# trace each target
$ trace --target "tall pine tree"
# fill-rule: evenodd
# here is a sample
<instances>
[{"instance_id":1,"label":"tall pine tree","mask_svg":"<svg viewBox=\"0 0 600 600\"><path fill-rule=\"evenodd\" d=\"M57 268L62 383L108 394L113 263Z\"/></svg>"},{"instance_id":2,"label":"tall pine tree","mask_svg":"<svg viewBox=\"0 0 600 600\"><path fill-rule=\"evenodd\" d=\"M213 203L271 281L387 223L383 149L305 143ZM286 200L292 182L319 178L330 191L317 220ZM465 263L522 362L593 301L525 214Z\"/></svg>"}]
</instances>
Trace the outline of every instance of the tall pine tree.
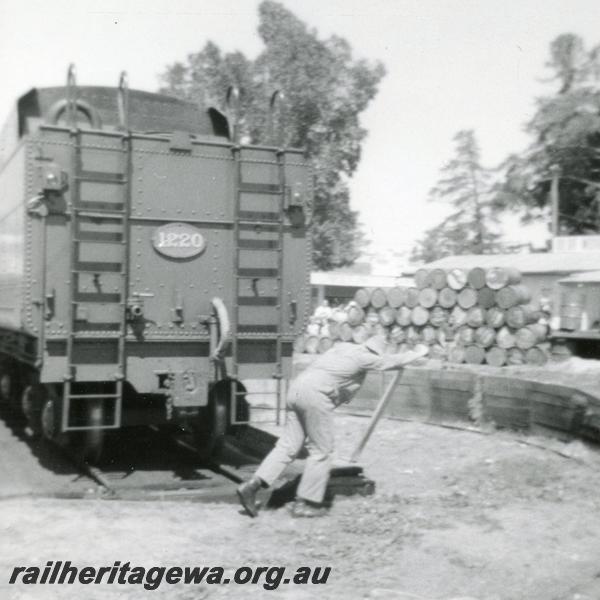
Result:
<instances>
[{"instance_id":1,"label":"tall pine tree","mask_svg":"<svg viewBox=\"0 0 600 600\"><path fill-rule=\"evenodd\" d=\"M434 188L430 191L430 200L449 203L454 211L441 223L426 231L422 239L418 241L411 258L416 261L429 262L445 256L460 254L483 254L499 249L499 233L494 229L498 221L490 171L482 166L479 149L473 130L461 130L454 136L455 148L455 155L441 170L441 177Z\"/></svg>"},{"instance_id":2,"label":"tall pine tree","mask_svg":"<svg viewBox=\"0 0 600 600\"><path fill-rule=\"evenodd\" d=\"M581 234L600 231L600 45L587 50L581 38L573 34L561 34L550 44L550 57L547 63L550 73L547 83L555 86L555 90L538 99L536 112L525 128L533 140L525 151L509 156L504 165L506 176L498 197L507 207L525 211L525 219L547 218L552 167L557 167L560 175L560 231Z\"/></svg>"},{"instance_id":3,"label":"tall pine tree","mask_svg":"<svg viewBox=\"0 0 600 600\"><path fill-rule=\"evenodd\" d=\"M284 90L286 97L286 138L289 145L305 148L315 167L315 202L312 227L313 261L317 268L327 269L350 264L356 259L361 249L362 239L357 213L351 209L348 181L357 168L366 131L360 124L359 117L374 97L385 72L381 64L354 59L349 44L340 37L334 36L324 40L280 4L271 0L264 0L259 7L259 34L266 47L254 61L239 52L223 53L213 42L208 42L201 51L189 55L186 61L170 65L162 76L165 92L206 104L221 105L226 88L234 84L242 90L241 133L250 143L266 142L269 98L275 89Z\"/></svg>"}]
</instances>

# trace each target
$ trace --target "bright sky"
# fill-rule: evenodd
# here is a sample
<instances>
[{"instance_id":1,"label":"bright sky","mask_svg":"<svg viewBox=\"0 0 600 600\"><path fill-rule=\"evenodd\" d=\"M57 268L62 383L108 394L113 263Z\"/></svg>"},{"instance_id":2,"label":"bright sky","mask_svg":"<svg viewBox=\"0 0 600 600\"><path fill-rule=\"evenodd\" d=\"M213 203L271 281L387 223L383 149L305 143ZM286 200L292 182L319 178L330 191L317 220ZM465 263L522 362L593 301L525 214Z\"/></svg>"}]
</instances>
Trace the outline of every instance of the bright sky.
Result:
<instances>
[{"instance_id":1,"label":"bright sky","mask_svg":"<svg viewBox=\"0 0 600 600\"><path fill-rule=\"evenodd\" d=\"M444 207L426 203L427 193L438 177L439 169L452 153L451 138L458 129L474 128L482 147L484 162L491 167L528 142L521 126L532 114L535 96L542 93L549 42L562 32L579 33L589 46L600 43L600 0L331 0L282 0L283 4L323 36L335 33L348 39L358 57L383 60L388 72L378 95L362 119L370 134L363 148L363 158L351 185L353 207L359 211L368 237L378 245L407 250L425 229L436 224L445 212ZM0 0L0 120L4 119L16 97L33 86L62 85L69 62L76 62L79 84L116 85L120 70L128 70L131 88L155 91L163 67L200 49L209 38L226 50L238 49L253 57L262 49L257 30L257 0ZM513 227L511 237L520 233Z\"/></svg>"}]
</instances>

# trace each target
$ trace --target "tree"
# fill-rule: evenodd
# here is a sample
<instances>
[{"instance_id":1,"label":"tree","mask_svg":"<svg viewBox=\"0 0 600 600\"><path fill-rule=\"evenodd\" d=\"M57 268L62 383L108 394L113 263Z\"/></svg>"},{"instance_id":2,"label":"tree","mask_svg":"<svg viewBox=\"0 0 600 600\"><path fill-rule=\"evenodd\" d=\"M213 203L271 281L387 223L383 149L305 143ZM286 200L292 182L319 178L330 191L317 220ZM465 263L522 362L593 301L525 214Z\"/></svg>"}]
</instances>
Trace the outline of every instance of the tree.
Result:
<instances>
[{"instance_id":1,"label":"tree","mask_svg":"<svg viewBox=\"0 0 600 600\"><path fill-rule=\"evenodd\" d=\"M497 221L497 209L494 199L491 172L482 166L479 149L473 130L461 130L454 137L456 155L441 170L442 175L436 186L430 191L429 200L448 202L455 209L443 222L428 230L412 251L412 260L429 262L445 256L460 254L479 254L488 253L499 248L499 234L493 229Z\"/></svg>"},{"instance_id":2,"label":"tree","mask_svg":"<svg viewBox=\"0 0 600 600\"><path fill-rule=\"evenodd\" d=\"M505 178L496 199L509 208L525 209L525 219L546 217L552 168L557 165L560 175L560 230L569 233L584 233L600 231L600 92L600 45L588 51L579 37L573 34L562 34L550 44L550 58L546 65L552 71L548 81L557 85L558 90L538 99L536 112L525 128L534 139L524 152L510 156L504 163Z\"/></svg>"},{"instance_id":3,"label":"tree","mask_svg":"<svg viewBox=\"0 0 600 600\"><path fill-rule=\"evenodd\" d=\"M322 40L299 19L277 2L266 0L259 5L259 34L266 47L254 61L239 53L224 53L211 41L199 52L189 55L184 63L179 62L168 67L162 77L164 84L162 91L206 104L222 104L224 91L232 84L243 90L240 120L240 133L253 143L266 142L269 99L275 89L285 90L285 137L288 145L305 148L315 167L315 200L312 229L313 259L316 268L325 269L351 264L359 255L362 239L357 213L351 209L348 181L357 168L366 131L360 124L359 117L374 97L385 71L381 64L354 59L348 42L337 36Z\"/></svg>"}]
</instances>

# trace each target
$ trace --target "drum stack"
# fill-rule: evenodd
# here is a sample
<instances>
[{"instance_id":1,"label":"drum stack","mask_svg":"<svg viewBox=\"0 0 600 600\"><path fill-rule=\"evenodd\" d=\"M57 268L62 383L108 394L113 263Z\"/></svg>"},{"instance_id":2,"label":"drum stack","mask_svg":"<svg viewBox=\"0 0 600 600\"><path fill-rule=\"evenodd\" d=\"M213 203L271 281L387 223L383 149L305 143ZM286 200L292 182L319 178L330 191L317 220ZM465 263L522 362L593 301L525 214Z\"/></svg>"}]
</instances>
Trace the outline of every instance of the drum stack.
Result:
<instances>
[{"instance_id":1,"label":"drum stack","mask_svg":"<svg viewBox=\"0 0 600 600\"><path fill-rule=\"evenodd\" d=\"M359 289L350 303L343 307L321 311L320 318L313 317L304 335L297 340L296 352L322 353L339 341L361 343L373 335L382 334L388 338L389 351L394 352L409 349L419 342L430 345L430 357L455 363L488 364L498 367L506 365L530 364L543 365L549 356L548 329L544 313L531 302L531 295L517 270L509 268L495 268L485 269L477 267L468 271L459 269L447 271L419 269L414 276L414 285L409 287Z\"/></svg>"}]
</instances>

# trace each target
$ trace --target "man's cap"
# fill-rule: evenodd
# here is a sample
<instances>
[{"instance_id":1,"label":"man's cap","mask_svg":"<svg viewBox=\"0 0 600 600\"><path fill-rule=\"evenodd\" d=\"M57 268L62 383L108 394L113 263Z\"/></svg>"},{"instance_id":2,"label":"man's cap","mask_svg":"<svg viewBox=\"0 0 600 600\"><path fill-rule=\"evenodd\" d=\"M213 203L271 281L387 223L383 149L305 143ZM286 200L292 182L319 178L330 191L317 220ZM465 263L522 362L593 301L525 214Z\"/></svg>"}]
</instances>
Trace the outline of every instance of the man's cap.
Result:
<instances>
[{"instance_id":1,"label":"man's cap","mask_svg":"<svg viewBox=\"0 0 600 600\"><path fill-rule=\"evenodd\" d=\"M375 335L368 339L364 344L366 348L379 355L384 354L387 344L386 339L384 335Z\"/></svg>"}]
</instances>

